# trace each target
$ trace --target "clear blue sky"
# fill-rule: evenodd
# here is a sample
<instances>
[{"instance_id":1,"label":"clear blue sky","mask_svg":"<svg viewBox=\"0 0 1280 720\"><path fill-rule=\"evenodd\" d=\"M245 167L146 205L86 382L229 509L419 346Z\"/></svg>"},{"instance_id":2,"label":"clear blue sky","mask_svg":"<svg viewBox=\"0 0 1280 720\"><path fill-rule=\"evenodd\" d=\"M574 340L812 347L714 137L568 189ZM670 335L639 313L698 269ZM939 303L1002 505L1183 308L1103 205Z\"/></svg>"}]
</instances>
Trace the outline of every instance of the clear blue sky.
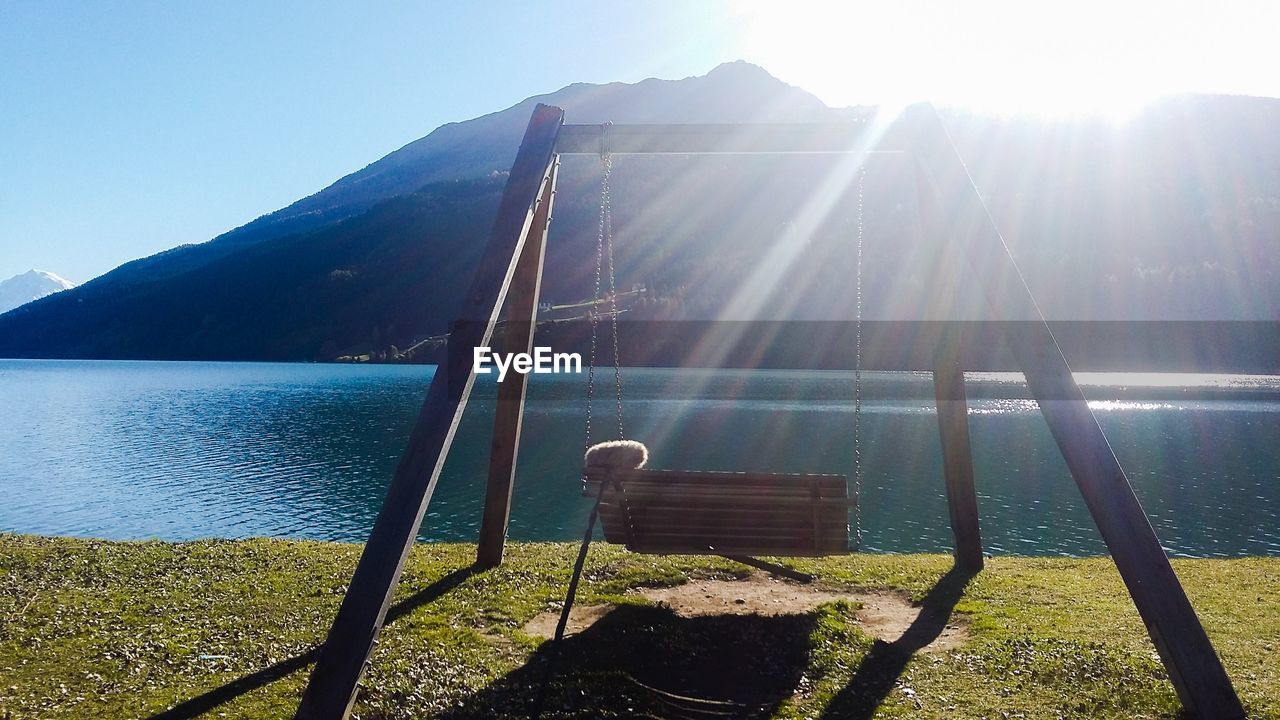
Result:
<instances>
[{"instance_id":1,"label":"clear blue sky","mask_svg":"<svg viewBox=\"0 0 1280 720\"><path fill-rule=\"evenodd\" d=\"M409 3L297 2L130 2L106 3L0 0L0 279L37 266L81 283L125 261L185 243L200 242L307 195L449 121L468 119L576 81L599 82L701 74L723 61L744 57L835 105L928 98L1002 108L1052 111L1080 107L1114 110L1135 98L1185 90L1280 95L1274 32L1280 18L1266 1L1222 5L1162 3L1158 12L1082 1L1051 11L1015 2L838 3L824 8L765 0L467 2Z\"/></svg>"}]
</instances>

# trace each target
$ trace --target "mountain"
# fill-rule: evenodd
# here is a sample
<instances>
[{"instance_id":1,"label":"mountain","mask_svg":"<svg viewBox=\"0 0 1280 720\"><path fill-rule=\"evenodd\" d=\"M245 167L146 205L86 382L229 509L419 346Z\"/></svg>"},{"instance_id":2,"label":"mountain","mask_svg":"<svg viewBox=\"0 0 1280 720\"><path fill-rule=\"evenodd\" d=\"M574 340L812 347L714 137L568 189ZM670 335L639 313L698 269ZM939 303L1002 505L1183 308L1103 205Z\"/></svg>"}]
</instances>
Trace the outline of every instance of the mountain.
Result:
<instances>
[{"instance_id":1,"label":"mountain","mask_svg":"<svg viewBox=\"0 0 1280 720\"><path fill-rule=\"evenodd\" d=\"M109 274L111 282L148 282L206 264L243 246L322 227L361 214L383 200L416 191L431 183L474 179L508 172L533 107L540 102L563 107L570 122L773 122L830 120L833 112L811 94L776 80L760 67L739 61L720 65L705 75L676 81L651 78L638 83L574 84L550 94L533 96L509 108L463 122L449 123L320 191L201 244L183 246L123 265Z\"/></svg>"},{"instance_id":2,"label":"mountain","mask_svg":"<svg viewBox=\"0 0 1280 720\"><path fill-rule=\"evenodd\" d=\"M568 123L831 121L865 115L868 109L833 108L741 61L685 79L570 86L473 120L448 124L310 196L202 244L181 247L124 265L79 287L0 316L0 356L123 358L313 360L398 347L447 330L493 221L504 180L534 103L564 107ZM1280 319L1280 100L1187 95L1162 101L1122 126L1088 118L1064 120L945 112L944 120L1045 314L1065 319ZM846 318L853 301L855 194L849 171L822 156L618 156L613 184L619 286L648 288L649 312L666 317L766 317L778 319ZM971 317L982 312L952 259L918 233L910 159L891 155L868 162L865 188L867 317ZM552 303L571 303L591 294L594 281L600 163L595 157L564 157L542 296Z\"/></svg>"},{"instance_id":3,"label":"mountain","mask_svg":"<svg viewBox=\"0 0 1280 720\"><path fill-rule=\"evenodd\" d=\"M832 111L812 95L774 79L760 67L739 61L718 66L706 75L677 81L650 79L634 84L573 84L551 94L532 97L502 111L459 123L450 123L308 197L218 237L215 241L233 243L253 242L314 227L361 213L386 198L412 192L431 183L475 178L508 171L533 107L540 102L561 107L573 123L599 123L621 119L635 123L787 122L831 119Z\"/></svg>"},{"instance_id":4,"label":"mountain","mask_svg":"<svg viewBox=\"0 0 1280 720\"><path fill-rule=\"evenodd\" d=\"M63 290L74 288L75 284L53 273L33 269L0 282L0 314L4 313L30 302Z\"/></svg>"}]
</instances>

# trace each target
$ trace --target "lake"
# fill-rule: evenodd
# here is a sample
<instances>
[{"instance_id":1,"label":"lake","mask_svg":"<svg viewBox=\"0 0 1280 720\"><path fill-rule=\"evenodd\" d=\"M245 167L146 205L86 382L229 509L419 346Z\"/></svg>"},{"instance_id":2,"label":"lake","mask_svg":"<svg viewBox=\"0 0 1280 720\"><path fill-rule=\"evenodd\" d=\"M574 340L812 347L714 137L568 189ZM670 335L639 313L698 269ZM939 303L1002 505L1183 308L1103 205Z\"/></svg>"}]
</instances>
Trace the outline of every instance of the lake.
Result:
<instances>
[{"instance_id":1,"label":"lake","mask_svg":"<svg viewBox=\"0 0 1280 720\"><path fill-rule=\"evenodd\" d=\"M350 541L365 540L434 368L427 366L0 360L0 531L125 539L265 536ZM1081 375L1079 379L1166 549L1177 556L1280 555L1280 377ZM829 372L626 369L624 373L626 433L651 445L654 467L853 474L852 377ZM1019 375L970 375L971 429L984 543L993 554L1096 555L1106 551L1034 402L1027 400ZM862 523L867 551L947 551L951 544L929 374L869 373L864 376ZM578 470L583 447L585 376L539 375L531 379L510 535L521 540L569 540L579 538L590 503L580 496ZM478 528L496 383L490 377L478 386L419 536L426 540L473 541ZM614 428L611 373L606 372L595 428Z\"/></svg>"}]
</instances>

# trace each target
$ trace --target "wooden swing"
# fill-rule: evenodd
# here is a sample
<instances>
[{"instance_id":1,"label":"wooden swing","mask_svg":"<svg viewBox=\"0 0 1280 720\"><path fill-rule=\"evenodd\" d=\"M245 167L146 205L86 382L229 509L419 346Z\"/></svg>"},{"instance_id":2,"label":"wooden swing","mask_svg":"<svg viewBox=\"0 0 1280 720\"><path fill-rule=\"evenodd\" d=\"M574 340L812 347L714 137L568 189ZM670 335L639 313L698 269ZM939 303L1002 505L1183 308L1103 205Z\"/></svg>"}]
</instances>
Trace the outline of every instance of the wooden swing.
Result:
<instances>
[{"instance_id":1,"label":"wooden swing","mask_svg":"<svg viewBox=\"0 0 1280 720\"><path fill-rule=\"evenodd\" d=\"M585 495L600 498L599 515L606 542L625 545L629 551L650 554L714 554L741 560L741 556L764 555L785 557L822 556L849 552L849 509L857 505L856 498L848 497L845 476L821 474L762 474L758 473L640 469L586 475Z\"/></svg>"},{"instance_id":2,"label":"wooden swing","mask_svg":"<svg viewBox=\"0 0 1280 720\"><path fill-rule=\"evenodd\" d=\"M905 153L913 167L923 233L970 265L970 278L1007 317L1031 316L1032 322L1002 324L1011 359L997 360L993 347L972 348L950 339L937 344L908 337L901 341L915 352L888 357L874 342L865 365L884 370L920 370L933 372L942 447L944 476L958 567L974 571L983 566L964 391L964 370L1022 371L1187 712L1192 717L1231 720L1245 716L1241 703L1107 439L1076 382L1055 337L1043 317L936 111L928 105L909 106L892 119L831 124L566 126L562 109L539 104L534 110L507 180L491 235L448 338L447 351L432 380L417 421L295 715L302 720L339 720L349 716L362 676L474 386L473 351L489 344L504 307L511 322L503 342L508 352L530 352L551 209L561 154L660 153ZM619 485L630 491L606 504L607 479L597 485L606 517L606 536L643 548L688 552L746 538L741 526L714 538L709 518L703 534L657 535L658 518L685 526L696 517L711 518L705 503L698 512L680 508L665 517L649 510L658 491L642 492L645 482L669 481L666 493L680 487L686 501L702 484L714 486L721 503L730 478L688 472L681 478L621 473ZM476 568L488 568L501 563L511 502L525 393L524 376L499 386ZM805 526L810 541L787 548L786 554L823 551L830 529L822 518ZM755 475L737 478L758 488L811 488L812 480L768 480ZM820 493L788 499L795 508L817 509L838 498L839 481L832 480L833 498ZM770 542L737 549L776 552L782 543ZM977 357L988 358L983 368L973 366ZM794 517L784 527L800 530Z\"/></svg>"},{"instance_id":3,"label":"wooden swing","mask_svg":"<svg viewBox=\"0 0 1280 720\"><path fill-rule=\"evenodd\" d=\"M813 557L850 553L849 508L859 516L853 550L861 548L860 496L861 482L861 297L863 226L862 185L865 175L858 173L856 304L857 341L854 380L854 492L850 496L847 477L836 474L794 474L656 469L611 469L583 467L583 495L596 499L591 521L598 517L607 543L624 545L632 552L651 554L717 555L796 579L809 580L809 576L750 556ZM611 158L602 152L595 290L591 315L591 339L586 402L586 447L590 447L600 315L607 314L611 326L618 437L623 440L623 401L611 206ZM608 294L602 297L603 278L607 270ZM589 527L581 550L585 553L592 531ZM607 300L608 308L602 313L596 310Z\"/></svg>"}]
</instances>

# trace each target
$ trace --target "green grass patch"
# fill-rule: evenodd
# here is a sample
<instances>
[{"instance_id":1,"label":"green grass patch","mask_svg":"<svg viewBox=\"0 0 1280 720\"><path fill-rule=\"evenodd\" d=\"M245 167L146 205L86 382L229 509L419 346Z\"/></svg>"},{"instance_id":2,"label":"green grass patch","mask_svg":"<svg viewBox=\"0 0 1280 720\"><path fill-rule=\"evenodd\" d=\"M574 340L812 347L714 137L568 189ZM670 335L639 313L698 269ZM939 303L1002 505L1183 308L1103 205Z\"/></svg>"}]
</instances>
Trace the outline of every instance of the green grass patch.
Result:
<instances>
[{"instance_id":1,"label":"green grass patch","mask_svg":"<svg viewBox=\"0 0 1280 720\"><path fill-rule=\"evenodd\" d=\"M930 606L942 604L969 625L965 644L943 652L914 653L910 642L879 642L859 629L856 603L834 601L803 615L680 617L628 594L632 588L676 585L691 576L733 578L746 571L717 558L651 558L596 544L589 560L578 602L620 606L564 645L560 672L546 717L662 717L672 695L733 699L767 716L786 718L892 717L1173 718L1180 705L1114 567L1108 559L996 558L976 578L948 585L949 558L935 555L858 555L793 563L833 587L897 589ZM229 718L290 718L359 554L359 545L286 541L120 542L0 535L0 718L138 718L171 709ZM536 614L559 607L576 548L569 544L513 544L502 568L471 573L472 545L422 544L414 548L355 710L359 718L450 718L522 716L545 663L547 645L520 630ZM1280 559L1175 560L1176 568L1252 717L1280 718ZM915 636L928 637L922 622Z\"/></svg>"}]
</instances>

